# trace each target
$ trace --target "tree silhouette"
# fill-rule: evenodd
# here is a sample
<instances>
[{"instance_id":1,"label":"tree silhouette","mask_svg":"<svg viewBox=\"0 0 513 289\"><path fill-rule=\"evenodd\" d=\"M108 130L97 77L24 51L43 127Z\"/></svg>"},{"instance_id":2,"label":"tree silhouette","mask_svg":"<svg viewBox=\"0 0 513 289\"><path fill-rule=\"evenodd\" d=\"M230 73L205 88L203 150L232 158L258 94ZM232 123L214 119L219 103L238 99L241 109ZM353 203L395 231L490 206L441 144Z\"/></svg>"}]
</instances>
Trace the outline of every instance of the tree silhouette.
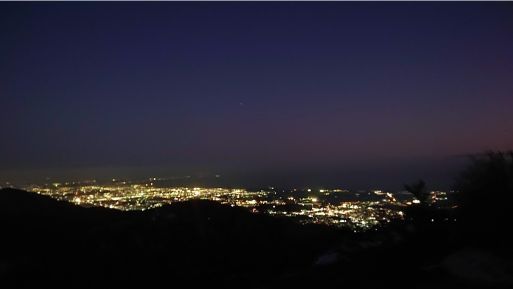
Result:
<instances>
[{"instance_id":1,"label":"tree silhouette","mask_svg":"<svg viewBox=\"0 0 513 289\"><path fill-rule=\"evenodd\" d=\"M480 235L489 239L493 239L494 235L498 239L510 238L508 232L513 220L513 151L503 152L497 152L491 151L484 154L472 156L470 165L461 173L457 179L455 188L459 193L459 202L462 224L468 232L472 232L474 236Z\"/></svg>"},{"instance_id":2,"label":"tree silhouette","mask_svg":"<svg viewBox=\"0 0 513 289\"><path fill-rule=\"evenodd\" d=\"M422 204L427 204L428 194L426 191L426 183L421 179L417 181L409 185L407 184L404 185L405 190L409 192L415 196L421 203Z\"/></svg>"}]
</instances>

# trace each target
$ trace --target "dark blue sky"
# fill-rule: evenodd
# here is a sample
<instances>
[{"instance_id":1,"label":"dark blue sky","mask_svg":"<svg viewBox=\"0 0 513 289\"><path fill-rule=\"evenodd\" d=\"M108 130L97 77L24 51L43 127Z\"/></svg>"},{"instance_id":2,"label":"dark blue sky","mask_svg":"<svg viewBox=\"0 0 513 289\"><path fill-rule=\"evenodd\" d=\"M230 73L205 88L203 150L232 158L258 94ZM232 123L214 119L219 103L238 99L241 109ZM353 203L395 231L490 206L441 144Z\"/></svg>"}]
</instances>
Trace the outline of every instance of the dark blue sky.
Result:
<instances>
[{"instance_id":1,"label":"dark blue sky","mask_svg":"<svg viewBox=\"0 0 513 289\"><path fill-rule=\"evenodd\" d=\"M165 167L174 173L204 171L231 174L250 174L263 182L277 181L290 171L289 179L311 180L343 185L358 179L372 186L425 174L435 182L444 182L438 177L447 159L488 149L513 148L513 3L167 3L0 3L0 121L2 140L0 144L0 170L9 170L4 176L23 175L30 169L71 169L93 167L115 167ZM420 168L412 174L412 164Z\"/></svg>"}]
</instances>

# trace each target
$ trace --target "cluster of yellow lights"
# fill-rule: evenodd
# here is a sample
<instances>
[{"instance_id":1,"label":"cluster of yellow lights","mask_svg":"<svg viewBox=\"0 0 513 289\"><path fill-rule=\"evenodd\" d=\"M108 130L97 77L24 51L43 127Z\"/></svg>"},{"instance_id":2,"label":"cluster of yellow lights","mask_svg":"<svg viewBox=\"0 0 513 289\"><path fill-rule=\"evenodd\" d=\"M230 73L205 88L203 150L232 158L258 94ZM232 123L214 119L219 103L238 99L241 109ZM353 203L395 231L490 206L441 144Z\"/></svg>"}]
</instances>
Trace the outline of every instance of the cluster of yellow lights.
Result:
<instances>
[{"instance_id":1,"label":"cluster of yellow lights","mask_svg":"<svg viewBox=\"0 0 513 289\"><path fill-rule=\"evenodd\" d=\"M291 191L288 195L279 195L272 187L268 190L250 191L243 189L187 187L155 187L152 181L144 184L131 184L113 179L113 184L99 185L95 183L75 184L62 184L56 183L49 185L27 187L26 189L83 206L99 206L122 210L144 210L172 203L196 199L211 200L229 205L248 208L252 212L259 212L274 215L294 218L303 223L311 223L331 225L341 227L348 227L363 230L372 228L380 224L403 218L404 214L401 208L419 202L415 199L401 201L397 200L393 194L380 191L369 192L382 199L375 201L328 202L323 198L348 191L338 189L330 190L324 189L318 190L317 196L303 197L295 197L296 190ZM447 196L442 192L437 192L432 201L443 200ZM312 189L306 189L305 192L313 194Z\"/></svg>"}]
</instances>

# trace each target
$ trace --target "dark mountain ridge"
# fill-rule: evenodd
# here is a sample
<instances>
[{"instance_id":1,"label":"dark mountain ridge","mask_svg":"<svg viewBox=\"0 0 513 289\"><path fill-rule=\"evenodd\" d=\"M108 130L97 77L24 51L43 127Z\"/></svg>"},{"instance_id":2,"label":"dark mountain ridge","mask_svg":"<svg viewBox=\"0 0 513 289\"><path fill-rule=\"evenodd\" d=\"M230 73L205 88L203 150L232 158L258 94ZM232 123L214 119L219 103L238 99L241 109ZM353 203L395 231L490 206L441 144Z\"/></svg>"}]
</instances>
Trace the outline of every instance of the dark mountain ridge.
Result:
<instances>
[{"instance_id":1,"label":"dark mountain ridge","mask_svg":"<svg viewBox=\"0 0 513 289\"><path fill-rule=\"evenodd\" d=\"M0 276L19 287L31 287L35 285L52 286L71 284L78 288L97 288L97 284L106 284L110 287L139 284L155 284L172 275L174 282L186 282L190 285L198 285L206 279L197 278L198 274L223 287L250 287L256 284L257 276L261 280L299 268L306 268L312 265L317 255L330 246L339 234L320 226L301 226L288 220L253 214L242 208L235 208L210 201L192 201L173 204L145 211L121 211L102 208L85 208L32 193L13 189L2 189L0 193L0 217L2 221L3 238L0 242L3 253L0 257ZM32 278L25 278L29 273Z\"/></svg>"},{"instance_id":2,"label":"dark mountain ridge","mask_svg":"<svg viewBox=\"0 0 513 289\"><path fill-rule=\"evenodd\" d=\"M300 225L288 219L252 213L245 209L202 200L175 203L144 211L121 211L104 208L85 208L33 193L12 189L2 189L0 193L0 288L153 288L157 287L174 288L369 288L385 287L406 288L511 288L511 260L486 250L473 248L454 234L454 224L449 222L431 222L432 218L446 219L445 213L412 209L405 221L391 224L376 231L357 233L315 225Z\"/></svg>"}]
</instances>

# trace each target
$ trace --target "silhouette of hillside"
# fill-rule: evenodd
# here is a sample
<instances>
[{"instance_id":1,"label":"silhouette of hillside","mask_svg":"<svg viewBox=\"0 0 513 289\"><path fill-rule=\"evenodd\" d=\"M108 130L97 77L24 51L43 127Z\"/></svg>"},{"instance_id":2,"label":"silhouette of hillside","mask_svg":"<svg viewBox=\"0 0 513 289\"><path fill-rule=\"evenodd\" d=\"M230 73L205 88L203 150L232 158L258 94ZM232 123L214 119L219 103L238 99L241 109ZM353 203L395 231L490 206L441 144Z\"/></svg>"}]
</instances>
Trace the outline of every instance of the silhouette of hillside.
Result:
<instances>
[{"instance_id":1,"label":"silhouette of hillside","mask_svg":"<svg viewBox=\"0 0 513 289\"><path fill-rule=\"evenodd\" d=\"M0 241L0 288L262 288L376 288L380 287L411 288L509 288L511 279L503 261L485 251L478 251L466 247L453 233L454 226L447 222L433 222L426 220L426 212L411 212L420 216L395 223L381 230L358 234L317 225L299 225L287 219L251 213L243 208L232 207L209 201L186 201L144 211L121 211L102 208L85 208L32 193L11 189L2 189L0 193L1 236ZM436 212L440 219L448 217L444 212Z\"/></svg>"},{"instance_id":2,"label":"silhouette of hillside","mask_svg":"<svg viewBox=\"0 0 513 289\"><path fill-rule=\"evenodd\" d=\"M85 208L54 200L44 196L13 189L0 190L0 216L2 220L2 237L0 244L4 253L0 260L2 279L23 288L72 284L74 288L96 288L99 283L112 288L137 284L141 286L162 282L185 283L198 286L204 282L230 287L250 287L265 279L295 268L310 266L320 252L336 239L336 234L326 228L314 226L303 227L288 220L253 214L241 208L234 208L210 201L193 201L173 204L151 210L126 212L101 208Z\"/></svg>"}]
</instances>

